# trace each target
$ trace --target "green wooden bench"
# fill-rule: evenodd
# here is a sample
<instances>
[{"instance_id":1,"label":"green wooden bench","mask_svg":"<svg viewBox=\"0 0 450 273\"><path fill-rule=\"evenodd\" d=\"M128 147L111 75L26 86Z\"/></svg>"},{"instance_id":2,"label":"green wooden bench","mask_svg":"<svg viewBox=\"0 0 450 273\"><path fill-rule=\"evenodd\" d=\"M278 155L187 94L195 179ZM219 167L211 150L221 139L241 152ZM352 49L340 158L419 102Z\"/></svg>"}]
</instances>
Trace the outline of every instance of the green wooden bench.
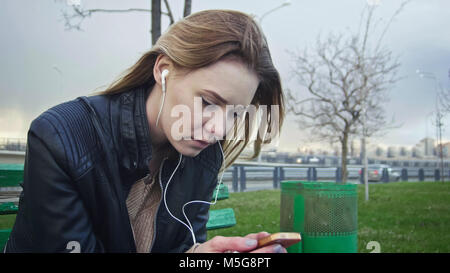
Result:
<instances>
[{"instance_id":1,"label":"green wooden bench","mask_svg":"<svg viewBox=\"0 0 450 273\"><path fill-rule=\"evenodd\" d=\"M18 208L18 206L12 202L3 202L5 203L0 203L0 215L15 214L17 214Z\"/></svg>"},{"instance_id":2,"label":"green wooden bench","mask_svg":"<svg viewBox=\"0 0 450 273\"><path fill-rule=\"evenodd\" d=\"M212 202L213 200L214 202L217 191L219 191L217 198L217 200L221 200L229 198L229 193L228 186L224 185L225 184L221 184L217 186L211 198Z\"/></svg>"},{"instance_id":3,"label":"green wooden bench","mask_svg":"<svg viewBox=\"0 0 450 273\"><path fill-rule=\"evenodd\" d=\"M23 178L24 164L0 164L0 187L19 187L21 182L23 181Z\"/></svg>"},{"instance_id":4,"label":"green wooden bench","mask_svg":"<svg viewBox=\"0 0 450 273\"><path fill-rule=\"evenodd\" d=\"M23 180L23 172L24 164L0 164L0 187L18 187ZM231 208L227 208L223 209L209 210L209 219L206 226L208 230L230 227L236 225L236 220L234 210ZM5 203L0 203L0 215L16 214L19 208L12 202L7 202ZM223 184L218 185L211 198L214 202L217 191L219 191L217 198L217 200L223 200L229 198L229 191L227 186ZM11 229L0 230L0 250L2 250L8 239Z\"/></svg>"},{"instance_id":5,"label":"green wooden bench","mask_svg":"<svg viewBox=\"0 0 450 273\"><path fill-rule=\"evenodd\" d=\"M23 176L24 164L0 164L0 188L7 188L20 187L20 184L23 180ZM18 206L12 202L0 202L0 215L17 214ZM0 229L0 252L4 247L10 235L11 229Z\"/></svg>"},{"instance_id":6,"label":"green wooden bench","mask_svg":"<svg viewBox=\"0 0 450 273\"><path fill-rule=\"evenodd\" d=\"M3 249L7 242L11 232L11 229L2 229L4 230L0 230L0 253L3 253Z\"/></svg>"},{"instance_id":7,"label":"green wooden bench","mask_svg":"<svg viewBox=\"0 0 450 273\"><path fill-rule=\"evenodd\" d=\"M209 219L206 226L208 230L223 228L230 227L236 225L236 221L234 211L232 208L224 208L226 209L210 210L210 214Z\"/></svg>"},{"instance_id":8,"label":"green wooden bench","mask_svg":"<svg viewBox=\"0 0 450 273\"><path fill-rule=\"evenodd\" d=\"M209 230L229 227L236 225L236 220L234 210L231 208L224 208L226 209L209 210L209 218L206 226L208 231ZM228 187L223 184L219 184L216 188L212 196L212 200L214 202L217 191L219 191L218 195L217 200L221 200L229 198L229 194Z\"/></svg>"},{"instance_id":9,"label":"green wooden bench","mask_svg":"<svg viewBox=\"0 0 450 273\"><path fill-rule=\"evenodd\" d=\"M19 207L12 202L6 202L4 203L0 203L0 215L17 214L18 208ZM1 229L0 232L0 252L2 251L8 239L11 232L11 229Z\"/></svg>"}]
</instances>

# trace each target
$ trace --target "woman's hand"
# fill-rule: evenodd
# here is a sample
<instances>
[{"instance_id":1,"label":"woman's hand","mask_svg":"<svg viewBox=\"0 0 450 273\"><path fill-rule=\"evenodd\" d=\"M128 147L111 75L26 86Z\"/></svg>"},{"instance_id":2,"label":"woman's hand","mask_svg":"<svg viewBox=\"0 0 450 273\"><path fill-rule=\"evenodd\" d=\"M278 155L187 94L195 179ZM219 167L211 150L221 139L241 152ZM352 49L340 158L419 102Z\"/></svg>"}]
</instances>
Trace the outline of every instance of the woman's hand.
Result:
<instances>
[{"instance_id":1,"label":"woman's hand","mask_svg":"<svg viewBox=\"0 0 450 273\"><path fill-rule=\"evenodd\" d=\"M287 252L285 248L278 244L271 245L256 249L257 245L257 241L262 238L271 235L266 232L260 232L256 233L249 234L244 237L229 237L217 236L208 241L200 245L195 249L195 253L214 253L235 252L266 253L285 253Z\"/></svg>"}]
</instances>

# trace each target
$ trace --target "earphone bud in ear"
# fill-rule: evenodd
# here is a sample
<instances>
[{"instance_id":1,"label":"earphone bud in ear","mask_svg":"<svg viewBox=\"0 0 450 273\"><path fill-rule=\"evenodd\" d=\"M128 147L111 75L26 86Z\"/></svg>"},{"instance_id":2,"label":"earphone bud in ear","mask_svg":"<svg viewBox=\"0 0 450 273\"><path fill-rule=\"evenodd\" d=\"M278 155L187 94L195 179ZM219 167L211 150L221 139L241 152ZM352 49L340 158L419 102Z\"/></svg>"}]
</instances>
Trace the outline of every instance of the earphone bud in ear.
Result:
<instances>
[{"instance_id":1,"label":"earphone bud in ear","mask_svg":"<svg viewBox=\"0 0 450 273\"><path fill-rule=\"evenodd\" d=\"M169 70L165 69L164 69L161 74L162 94L163 92L161 100L160 109L157 117L156 126L158 126L159 120L161 114L165 99L166 89L166 77L169 73Z\"/></svg>"},{"instance_id":2,"label":"earphone bud in ear","mask_svg":"<svg viewBox=\"0 0 450 273\"><path fill-rule=\"evenodd\" d=\"M162 86L162 90L165 94L166 90L166 77L169 73L169 70L165 69L162 72L161 76Z\"/></svg>"}]
</instances>

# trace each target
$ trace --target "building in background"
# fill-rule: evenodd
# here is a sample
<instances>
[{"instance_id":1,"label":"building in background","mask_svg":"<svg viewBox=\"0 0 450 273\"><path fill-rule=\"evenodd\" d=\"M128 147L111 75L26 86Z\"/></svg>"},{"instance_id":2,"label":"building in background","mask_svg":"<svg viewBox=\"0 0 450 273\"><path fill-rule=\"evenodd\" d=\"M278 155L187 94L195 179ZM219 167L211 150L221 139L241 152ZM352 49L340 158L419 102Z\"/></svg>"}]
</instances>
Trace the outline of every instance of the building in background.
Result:
<instances>
[{"instance_id":1,"label":"building in background","mask_svg":"<svg viewBox=\"0 0 450 273\"><path fill-rule=\"evenodd\" d=\"M419 141L421 142L415 146L419 149L422 149L423 156L427 157L431 157L435 155L435 140L427 137Z\"/></svg>"},{"instance_id":2,"label":"building in background","mask_svg":"<svg viewBox=\"0 0 450 273\"><path fill-rule=\"evenodd\" d=\"M388 148L387 157L392 158L394 158L398 156L397 151L397 147L391 146L389 147Z\"/></svg>"},{"instance_id":3,"label":"building in background","mask_svg":"<svg viewBox=\"0 0 450 273\"><path fill-rule=\"evenodd\" d=\"M411 152L409 148L404 146L402 146L401 148L400 146L399 152L399 156L402 157L411 157Z\"/></svg>"},{"instance_id":4,"label":"building in background","mask_svg":"<svg viewBox=\"0 0 450 273\"><path fill-rule=\"evenodd\" d=\"M377 157L385 157L386 155L384 148L383 148L379 146L378 146L375 151L376 158Z\"/></svg>"},{"instance_id":5,"label":"building in background","mask_svg":"<svg viewBox=\"0 0 450 273\"><path fill-rule=\"evenodd\" d=\"M443 143L442 146L443 150L442 148L443 156L447 158L450 157L450 142L446 142L448 143ZM436 148L439 152L440 148L440 145L438 144Z\"/></svg>"},{"instance_id":6,"label":"building in background","mask_svg":"<svg viewBox=\"0 0 450 273\"><path fill-rule=\"evenodd\" d=\"M412 157L415 158L422 158L424 155L424 151L423 147L420 147L422 146L418 144L412 148Z\"/></svg>"}]
</instances>

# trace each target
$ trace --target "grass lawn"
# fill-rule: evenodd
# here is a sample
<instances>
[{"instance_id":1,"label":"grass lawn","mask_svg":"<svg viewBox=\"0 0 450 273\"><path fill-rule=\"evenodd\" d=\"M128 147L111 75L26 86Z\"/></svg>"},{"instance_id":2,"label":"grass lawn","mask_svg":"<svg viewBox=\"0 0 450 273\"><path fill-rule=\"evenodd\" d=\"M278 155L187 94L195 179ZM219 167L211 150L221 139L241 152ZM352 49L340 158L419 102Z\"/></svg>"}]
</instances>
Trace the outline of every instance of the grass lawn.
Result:
<instances>
[{"instance_id":1,"label":"grass lawn","mask_svg":"<svg viewBox=\"0 0 450 273\"><path fill-rule=\"evenodd\" d=\"M358 252L371 252L365 248L369 241L379 241L381 248L381 252L450 252L450 182L443 183L439 182L397 182L384 184L370 184L370 202L364 202L364 185L358 185ZM244 236L249 233L264 231L272 233L279 231L280 190L264 190L255 192L231 193L229 199L219 201L212 209L226 208L230 207L234 209L236 215L237 225L233 227L208 231L208 240L216 235L229 236ZM0 220L0 229L12 228L16 215L1 215Z\"/></svg>"},{"instance_id":2,"label":"grass lawn","mask_svg":"<svg viewBox=\"0 0 450 273\"><path fill-rule=\"evenodd\" d=\"M0 229L12 229L12 227L13 227L16 215L12 214L14 215L0 215Z\"/></svg>"},{"instance_id":3,"label":"grass lawn","mask_svg":"<svg viewBox=\"0 0 450 273\"><path fill-rule=\"evenodd\" d=\"M364 201L364 185L358 185L358 252L371 252L365 248L369 241L379 241L382 252L450 252L450 183L432 182L397 182L384 184L370 184L369 202ZM230 193L230 199L219 201L212 209L231 207L235 210L237 225L233 227L208 231L208 240L216 235L229 236L243 236L249 233L264 231L272 233L279 231L280 190L266 190L262 191L239 193Z\"/></svg>"}]
</instances>

